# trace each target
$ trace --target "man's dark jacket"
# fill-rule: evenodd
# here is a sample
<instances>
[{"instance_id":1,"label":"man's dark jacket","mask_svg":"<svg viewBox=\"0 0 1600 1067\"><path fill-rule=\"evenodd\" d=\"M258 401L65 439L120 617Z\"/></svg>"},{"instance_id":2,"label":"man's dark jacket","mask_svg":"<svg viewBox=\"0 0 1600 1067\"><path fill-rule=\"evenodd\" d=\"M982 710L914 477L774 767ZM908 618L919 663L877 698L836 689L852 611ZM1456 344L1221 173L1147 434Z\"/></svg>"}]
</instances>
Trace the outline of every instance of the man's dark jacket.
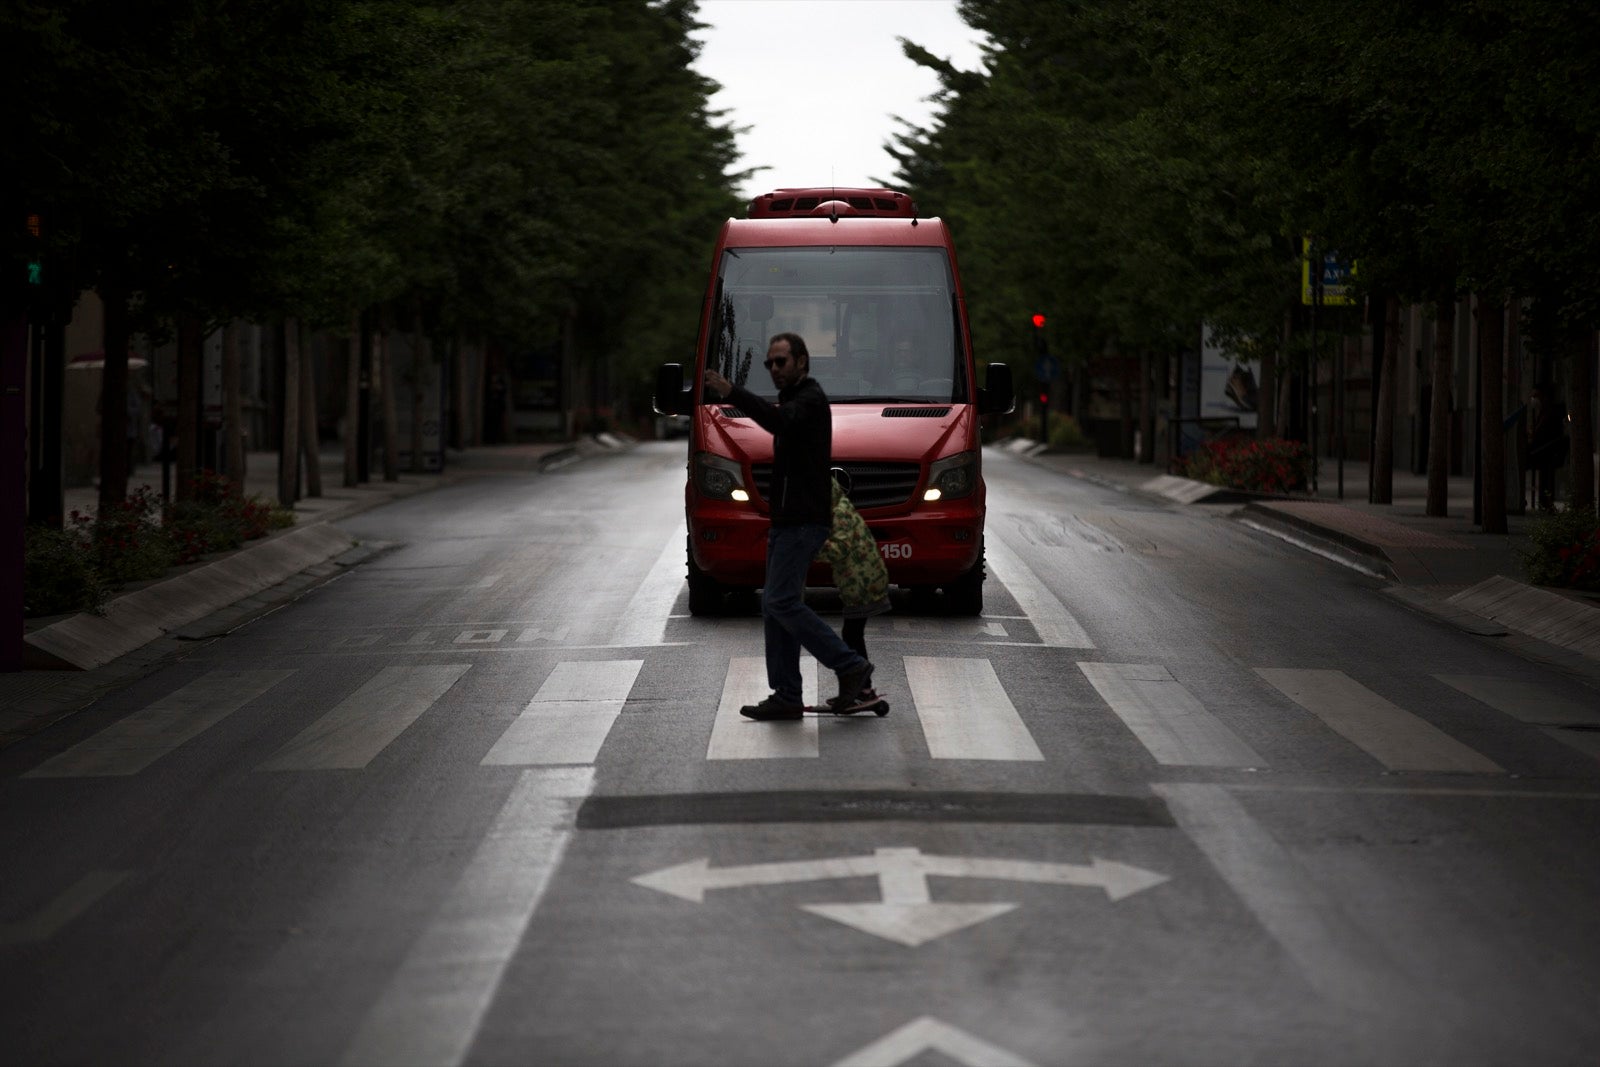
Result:
<instances>
[{"instance_id":1,"label":"man's dark jacket","mask_svg":"<svg viewBox=\"0 0 1600 1067\"><path fill-rule=\"evenodd\" d=\"M793 526L807 524L832 525L832 503L830 469L831 445L831 411L825 392L810 375L780 391L776 406L741 386L734 386L726 398L774 436L773 476L768 500L773 526Z\"/></svg>"}]
</instances>

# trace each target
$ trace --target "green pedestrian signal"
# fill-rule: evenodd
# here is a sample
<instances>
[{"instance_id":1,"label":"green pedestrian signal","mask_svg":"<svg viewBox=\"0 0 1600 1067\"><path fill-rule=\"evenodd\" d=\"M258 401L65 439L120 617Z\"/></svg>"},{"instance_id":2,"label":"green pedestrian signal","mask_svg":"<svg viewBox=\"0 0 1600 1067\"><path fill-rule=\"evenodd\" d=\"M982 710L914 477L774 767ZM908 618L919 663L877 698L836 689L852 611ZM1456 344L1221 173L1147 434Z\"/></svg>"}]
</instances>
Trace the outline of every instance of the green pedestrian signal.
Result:
<instances>
[{"instance_id":1,"label":"green pedestrian signal","mask_svg":"<svg viewBox=\"0 0 1600 1067\"><path fill-rule=\"evenodd\" d=\"M42 285L42 262L35 260L27 263L27 281L29 285L34 286Z\"/></svg>"}]
</instances>

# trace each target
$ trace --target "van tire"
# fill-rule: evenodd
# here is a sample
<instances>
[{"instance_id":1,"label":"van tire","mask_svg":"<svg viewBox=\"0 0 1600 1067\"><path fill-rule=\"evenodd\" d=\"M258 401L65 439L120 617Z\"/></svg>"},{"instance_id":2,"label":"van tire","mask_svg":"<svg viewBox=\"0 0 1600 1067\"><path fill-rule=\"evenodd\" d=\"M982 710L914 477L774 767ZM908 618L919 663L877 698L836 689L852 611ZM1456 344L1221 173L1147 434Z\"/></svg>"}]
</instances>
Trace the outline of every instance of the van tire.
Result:
<instances>
[{"instance_id":1,"label":"van tire","mask_svg":"<svg viewBox=\"0 0 1600 1067\"><path fill-rule=\"evenodd\" d=\"M692 616L713 616L721 614L724 601L724 591L720 583L703 572L696 564L690 554L687 561L687 580L689 592L689 611Z\"/></svg>"},{"instance_id":2,"label":"van tire","mask_svg":"<svg viewBox=\"0 0 1600 1067\"><path fill-rule=\"evenodd\" d=\"M972 567L944 587L947 611L952 615L965 616L980 616L983 608L984 557L981 548L979 557Z\"/></svg>"}]
</instances>

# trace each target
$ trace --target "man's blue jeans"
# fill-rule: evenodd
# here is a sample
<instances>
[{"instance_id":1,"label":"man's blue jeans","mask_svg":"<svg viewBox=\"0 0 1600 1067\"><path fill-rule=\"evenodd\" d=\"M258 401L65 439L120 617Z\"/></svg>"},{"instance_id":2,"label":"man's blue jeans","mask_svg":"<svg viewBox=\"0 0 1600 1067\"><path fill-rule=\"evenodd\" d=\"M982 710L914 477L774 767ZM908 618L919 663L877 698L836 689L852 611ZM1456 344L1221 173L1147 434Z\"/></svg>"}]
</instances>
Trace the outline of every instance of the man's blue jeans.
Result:
<instances>
[{"instance_id":1,"label":"man's blue jeans","mask_svg":"<svg viewBox=\"0 0 1600 1067\"><path fill-rule=\"evenodd\" d=\"M802 646L825 668L837 672L858 668L865 662L804 601L805 578L811 561L831 533L824 523L770 528L768 540L766 578L762 599L766 662L769 685L780 700L797 704L802 702L802 682L799 667L799 653Z\"/></svg>"}]
</instances>

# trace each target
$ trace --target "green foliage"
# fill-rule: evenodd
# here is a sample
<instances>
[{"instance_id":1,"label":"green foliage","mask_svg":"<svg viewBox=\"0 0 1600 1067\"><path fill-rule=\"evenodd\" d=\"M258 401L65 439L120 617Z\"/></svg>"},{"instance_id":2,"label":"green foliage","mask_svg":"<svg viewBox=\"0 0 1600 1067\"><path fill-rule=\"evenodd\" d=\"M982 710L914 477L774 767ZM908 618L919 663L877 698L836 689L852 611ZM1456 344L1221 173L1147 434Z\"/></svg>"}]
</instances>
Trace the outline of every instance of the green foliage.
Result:
<instances>
[{"instance_id":1,"label":"green foliage","mask_svg":"<svg viewBox=\"0 0 1600 1067\"><path fill-rule=\"evenodd\" d=\"M1522 553L1521 560L1528 578L1532 583L1591 591L1600 591L1600 517L1593 508L1569 509L1537 516L1530 525L1528 544Z\"/></svg>"},{"instance_id":2,"label":"green foliage","mask_svg":"<svg viewBox=\"0 0 1600 1067\"><path fill-rule=\"evenodd\" d=\"M1047 443L1049 447L1057 449L1081 448L1090 443L1078 423L1071 415L1057 411L1050 411L1047 416L1049 437Z\"/></svg>"},{"instance_id":3,"label":"green foliage","mask_svg":"<svg viewBox=\"0 0 1600 1067\"><path fill-rule=\"evenodd\" d=\"M24 589L25 615L32 616L101 609L108 596L126 584L160 578L173 567L194 562L208 554L232 549L295 522L294 512L253 496L241 496L226 478L207 470L195 478L190 498L164 506L148 486L142 486L119 505L93 517L74 511L63 531L29 526L25 536Z\"/></svg>"},{"instance_id":4,"label":"green foliage","mask_svg":"<svg viewBox=\"0 0 1600 1067\"><path fill-rule=\"evenodd\" d=\"M459 0L17 0L0 6L0 91L21 106L7 136L10 155L29 163L0 172L0 201L42 211L66 293L111 279L135 295L139 329L158 330L174 315L296 317L315 327L345 326L357 310L381 307L437 336L471 336L516 352L566 338L579 359L611 362L610 385L649 396L649 366L693 342L707 245L719 221L736 211L733 130L707 103L718 87L693 71L695 7L691 0Z\"/></svg>"},{"instance_id":5,"label":"green foliage","mask_svg":"<svg viewBox=\"0 0 1600 1067\"><path fill-rule=\"evenodd\" d=\"M1303 488L1308 484L1310 472L1310 454L1303 442L1278 439L1259 440L1240 435L1224 437L1204 443L1184 460L1183 472L1186 477L1222 486L1256 492L1280 494Z\"/></svg>"},{"instance_id":6,"label":"green foliage","mask_svg":"<svg viewBox=\"0 0 1600 1067\"><path fill-rule=\"evenodd\" d=\"M24 534L23 605L25 618L82 611L101 612L110 590L80 532L75 529L58 530L42 526L29 525Z\"/></svg>"},{"instance_id":7,"label":"green foliage","mask_svg":"<svg viewBox=\"0 0 1600 1067\"><path fill-rule=\"evenodd\" d=\"M983 71L963 73L908 41L906 55L939 74L941 111L928 129L908 129L888 148L919 205L946 217L957 237L979 355L1027 366L1027 315L1040 310L1051 317L1051 351L1068 361L1090 359L1108 348L1160 350L1193 345L1202 321L1237 348L1276 348L1287 313L1299 310L1300 238L1309 235L1361 264L1361 284L1423 303L1469 289L1537 295L1564 324L1600 321L1600 167L1595 166L1594 131L1600 124L1600 25L1583 6L1536 0L1424 6L1342 0L1307 7L1254 0L1088 0L1043 4L1025 0L962 0L960 14L991 41Z\"/></svg>"}]
</instances>

